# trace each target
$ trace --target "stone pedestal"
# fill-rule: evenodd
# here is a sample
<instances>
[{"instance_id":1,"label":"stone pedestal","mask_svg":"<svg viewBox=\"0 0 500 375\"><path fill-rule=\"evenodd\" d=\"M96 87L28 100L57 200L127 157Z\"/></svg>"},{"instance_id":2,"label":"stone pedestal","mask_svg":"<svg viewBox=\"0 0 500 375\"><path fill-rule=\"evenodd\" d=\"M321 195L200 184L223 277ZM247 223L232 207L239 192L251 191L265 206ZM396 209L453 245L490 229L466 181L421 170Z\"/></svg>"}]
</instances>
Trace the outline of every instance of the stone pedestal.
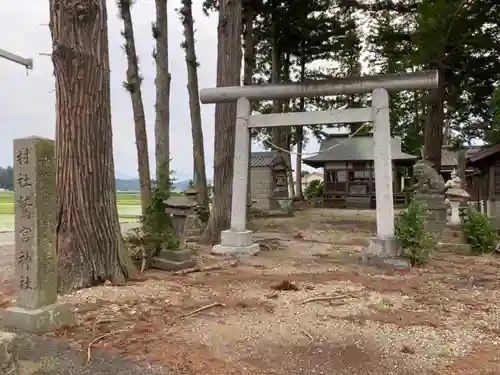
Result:
<instances>
[{"instance_id":1,"label":"stone pedestal","mask_svg":"<svg viewBox=\"0 0 500 375\"><path fill-rule=\"evenodd\" d=\"M46 305L42 307L34 309L29 309L15 306L7 308L4 312L1 323L5 327L17 328L26 332L38 333L49 332L57 329L63 326L71 326L76 322L73 313L67 304L55 303L50 305Z\"/></svg>"},{"instance_id":2,"label":"stone pedestal","mask_svg":"<svg viewBox=\"0 0 500 375\"><path fill-rule=\"evenodd\" d=\"M166 249L162 249L156 256L152 258L152 267L158 269L169 271L175 271L193 267L197 266L196 265L196 260L195 255L193 251L189 249L180 249L176 250Z\"/></svg>"},{"instance_id":3,"label":"stone pedestal","mask_svg":"<svg viewBox=\"0 0 500 375\"><path fill-rule=\"evenodd\" d=\"M427 229L439 238L442 232L446 226L447 220L447 206L444 194L428 194L416 193L413 199L415 202L419 202L425 204L427 208Z\"/></svg>"},{"instance_id":4,"label":"stone pedestal","mask_svg":"<svg viewBox=\"0 0 500 375\"><path fill-rule=\"evenodd\" d=\"M18 361L17 351L15 343L16 335L12 333L0 331L0 375L32 375L38 373L40 366L34 362L22 361Z\"/></svg>"},{"instance_id":5,"label":"stone pedestal","mask_svg":"<svg viewBox=\"0 0 500 375\"><path fill-rule=\"evenodd\" d=\"M221 232L221 243L213 246L212 253L222 255L249 256L254 255L258 253L260 249L259 245L253 243L253 232L249 230L240 231L230 230L232 229Z\"/></svg>"},{"instance_id":6,"label":"stone pedestal","mask_svg":"<svg viewBox=\"0 0 500 375\"><path fill-rule=\"evenodd\" d=\"M14 144L14 189L15 211L15 254L16 260L15 275L18 285L15 306L6 309L0 325L29 332L42 332L55 330L63 325L74 325L74 316L68 305L57 303L57 270L55 246L56 211L54 149L54 141L46 139L31 137L33 138L15 139Z\"/></svg>"},{"instance_id":7,"label":"stone pedestal","mask_svg":"<svg viewBox=\"0 0 500 375\"><path fill-rule=\"evenodd\" d=\"M388 267L402 269L409 269L411 266L409 261L402 256L402 249L396 239L392 238L383 239L379 238L372 238L368 247L361 258L362 263L372 265L379 267Z\"/></svg>"}]
</instances>

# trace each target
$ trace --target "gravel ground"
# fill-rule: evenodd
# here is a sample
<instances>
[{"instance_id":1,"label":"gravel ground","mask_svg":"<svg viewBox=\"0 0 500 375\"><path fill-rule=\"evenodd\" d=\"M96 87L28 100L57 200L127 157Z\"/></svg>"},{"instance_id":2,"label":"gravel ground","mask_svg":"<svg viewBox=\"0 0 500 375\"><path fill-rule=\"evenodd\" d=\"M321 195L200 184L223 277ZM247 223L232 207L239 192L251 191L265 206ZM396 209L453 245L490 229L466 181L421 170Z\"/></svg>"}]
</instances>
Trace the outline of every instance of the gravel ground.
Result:
<instances>
[{"instance_id":1,"label":"gravel ground","mask_svg":"<svg viewBox=\"0 0 500 375\"><path fill-rule=\"evenodd\" d=\"M31 335L20 334L17 341L17 345L19 349L19 359L37 362L42 366L37 375L163 375L167 373L152 368L146 365L140 365L136 363L128 361L106 352L102 351L95 351L92 362L87 365L87 357L85 352L56 339Z\"/></svg>"},{"instance_id":2,"label":"gravel ground","mask_svg":"<svg viewBox=\"0 0 500 375\"><path fill-rule=\"evenodd\" d=\"M499 346L500 342L500 280L498 276L499 258L460 256L442 248L426 268L400 272L370 268L356 261L376 227L371 219L358 220L355 213L320 209L300 212L293 218L255 220L256 240L263 246L260 255L229 264L229 260L210 255L208 248L198 247L200 267L226 264L215 269L181 275L148 270L141 279L123 287L105 285L80 291L62 298L74 306L79 322L79 326L53 333L81 346L84 351L94 338L107 335L94 346L120 351L125 357L150 363L178 374L193 375L202 372L206 375L284 375L349 374L353 375L462 374L500 374Z\"/></svg>"}]
</instances>

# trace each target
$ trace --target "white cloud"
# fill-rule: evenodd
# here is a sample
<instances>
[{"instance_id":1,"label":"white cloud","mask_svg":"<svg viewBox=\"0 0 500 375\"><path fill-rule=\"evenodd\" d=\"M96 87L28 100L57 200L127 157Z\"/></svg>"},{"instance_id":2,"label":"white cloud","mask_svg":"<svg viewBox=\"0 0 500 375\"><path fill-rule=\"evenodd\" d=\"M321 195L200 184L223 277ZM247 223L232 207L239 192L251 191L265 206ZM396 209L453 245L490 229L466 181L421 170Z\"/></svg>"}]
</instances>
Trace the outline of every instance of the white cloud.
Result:
<instances>
[{"instance_id":1,"label":"white cloud","mask_svg":"<svg viewBox=\"0 0 500 375\"><path fill-rule=\"evenodd\" d=\"M24 0L20 1L5 1L0 12L0 48L34 60L34 68L27 77L23 67L6 60L0 59L0 124L2 131L0 142L0 165L12 164L12 139L35 135L54 139L55 125L55 101L53 71L50 57L38 54L51 52L51 39L48 27L49 15L48 1ZM120 33L123 24L117 17L117 9L115 1L108 1L109 35L111 70L112 110L115 168L120 175L135 176L137 168L133 121L130 97L122 86L126 68L126 59L122 50L123 39ZM169 26L170 70L172 75L171 94L171 126L170 145L173 168L178 179L190 178L192 174L192 148L184 51L179 47L182 40L182 26L174 10L181 3L169 1ZM151 166L154 166L154 112L155 90L154 86L155 64L151 55L154 43L151 33L151 23L155 17L154 0L138 0L132 9L136 42L143 81L143 97L145 105ZM201 11L201 1L194 1L194 10L198 58L200 63L199 78L201 88L215 86L217 35L217 14L206 18ZM207 169L207 174L211 177L213 163L214 105L203 105L202 112ZM317 141L311 141L307 150L317 150ZM262 149L255 144L254 149Z\"/></svg>"}]
</instances>

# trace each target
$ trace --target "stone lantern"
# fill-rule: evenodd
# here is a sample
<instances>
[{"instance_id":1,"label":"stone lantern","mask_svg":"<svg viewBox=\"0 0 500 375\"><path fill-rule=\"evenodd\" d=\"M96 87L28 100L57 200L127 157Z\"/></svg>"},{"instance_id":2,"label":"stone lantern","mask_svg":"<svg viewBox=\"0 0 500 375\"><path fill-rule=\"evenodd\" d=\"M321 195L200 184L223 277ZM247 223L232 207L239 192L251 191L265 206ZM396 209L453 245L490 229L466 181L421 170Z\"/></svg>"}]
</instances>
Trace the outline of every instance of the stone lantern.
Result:
<instances>
[{"instance_id":1,"label":"stone lantern","mask_svg":"<svg viewBox=\"0 0 500 375\"><path fill-rule=\"evenodd\" d=\"M196 266L196 262L193 251L186 248L186 224L188 217L196 214L198 209L197 194L196 190L189 187L183 195L173 195L164 201L166 213L171 215L172 224L175 236L179 243L178 249L162 249L157 256L153 258L153 267L165 270L177 270Z\"/></svg>"},{"instance_id":2,"label":"stone lantern","mask_svg":"<svg viewBox=\"0 0 500 375\"><path fill-rule=\"evenodd\" d=\"M470 196L461 186L461 180L458 176L458 172L454 169L451 173L451 178L446 183L446 187L447 189L445 193L447 202L449 203L451 210L451 217L449 223L453 225L458 225L461 223L460 214L460 206L464 200L468 199Z\"/></svg>"}]
</instances>

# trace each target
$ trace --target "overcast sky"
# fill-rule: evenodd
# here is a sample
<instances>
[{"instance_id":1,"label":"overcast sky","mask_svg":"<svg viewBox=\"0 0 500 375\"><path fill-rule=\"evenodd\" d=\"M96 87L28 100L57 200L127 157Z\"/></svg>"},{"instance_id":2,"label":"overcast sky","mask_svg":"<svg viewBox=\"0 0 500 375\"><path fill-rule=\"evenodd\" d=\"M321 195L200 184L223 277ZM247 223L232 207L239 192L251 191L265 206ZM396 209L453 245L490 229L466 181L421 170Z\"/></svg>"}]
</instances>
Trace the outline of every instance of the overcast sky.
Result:
<instances>
[{"instance_id":1,"label":"overcast sky","mask_svg":"<svg viewBox=\"0 0 500 375\"><path fill-rule=\"evenodd\" d=\"M2 136L0 140L0 165L12 165L12 141L16 138L35 135L54 139L55 130L55 102L53 69L50 57L38 53L51 53L51 40L48 27L49 15L48 1L33 0L11 1L3 0L0 15L0 48L16 54L34 59L34 70L27 75L23 66L0 59L0 123L2 127ZM116 2L108 1L111 74L112 113L115 167L118 177L134 177L138 174L131 103L129 95L122 87L126 69L126 59L121 48L123 41L120 32L123 26L117 16ZM179 47L182 40L182 26L174 10L180 4L180 0L173 0L169 2L169 29L170 69L172 76L171 94L170 145L172 164L177 179L191 178L192 173L192 147L184 51ZM155 65L151 54L154 44L151 32L151 23L155 17L154 0L138 0L132 9L136 44L141 64L141 73L144 78L142 87L146 113L151 166L154 165L154 113L155 91L154 85ZM198 56L200 63L199 76L201 89L215 86L216 62L217 14L207 17L201 11L201 1L194 1L194 11ZM203 105L202 113L207 169L207 173L211 178L213 171L214 105ZM317 142L311 142L307 149L314 152L318 147ZM259 150L258 146L254 145L254 150Z\"/></svg>"}]
</instances>

